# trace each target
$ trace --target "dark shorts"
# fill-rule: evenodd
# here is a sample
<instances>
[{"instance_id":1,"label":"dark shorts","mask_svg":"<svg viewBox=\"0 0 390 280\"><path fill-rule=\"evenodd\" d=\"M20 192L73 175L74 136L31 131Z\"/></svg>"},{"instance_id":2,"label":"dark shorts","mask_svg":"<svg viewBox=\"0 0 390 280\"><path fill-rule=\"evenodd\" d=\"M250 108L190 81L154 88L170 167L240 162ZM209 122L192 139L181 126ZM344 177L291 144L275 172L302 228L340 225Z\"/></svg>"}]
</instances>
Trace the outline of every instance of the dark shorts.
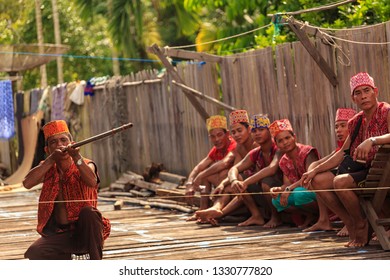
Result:
<instances>
[{"instance_id":1,"label":"dark shorts","mask_svg":"<svg viewBox=\"0 0 390 280\"><path fill-rule=\"evenodd\" d=\"M366 178L368 174L369 170L368 168L357 172L351 173L348 174L353 178L353 179L358 187L364 187L364 186L366 179Z\"/></svg>"},{"instance_id":2,"label":"dark shorts","mask_svg":"<svg viewBox=\"0 0 390 280\"><path fill-rule=\"evenodd\" d=\"M251 185L248 186L247 191L249 193L254 193L253 197L257 205L262 207L266 206L266 200L264 195L259 193L263 192L262 184L267 184L270 188L279 186L283 185L283 181L282 175L278 173L274 175L269 177L264 178L261 182Z\"/></svg>"}]
</instances>

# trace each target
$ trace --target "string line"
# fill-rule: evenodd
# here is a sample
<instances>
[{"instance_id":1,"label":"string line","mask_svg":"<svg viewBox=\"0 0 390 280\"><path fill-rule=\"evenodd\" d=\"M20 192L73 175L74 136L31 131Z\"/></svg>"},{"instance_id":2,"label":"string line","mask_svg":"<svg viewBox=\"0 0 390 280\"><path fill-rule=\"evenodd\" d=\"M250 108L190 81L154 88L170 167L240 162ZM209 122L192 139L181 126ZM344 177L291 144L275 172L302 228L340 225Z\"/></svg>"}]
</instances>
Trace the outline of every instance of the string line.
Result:
<instances>
[{"instance_id":1,"label":"string line","mask_svg":"<svg viewBox=\"0 0 390 280\"><path fill-rule=\"evenodd\" d=\"M233 193L211 194L203 194L191 196L187 195L169 195L157 197L159 198L189 198L213 197L234 196L258 195L268 195L277 194L290 193L293 191L283 191L281 192L253 192ZM377 187L373 188L365 187L356 187L358 188L339 189L335 189L313 190L308 189L306 190L295 190L294 193L301 192L310 192L314 193L325 192L331 192L350 191L381 190L389 190L390 187ZM39 201L38 204L53 203L67 203L88 202L92 202L100 200L98 199L88 199L86 200L66 200L44 201ZM149 198L141 197L135 197L138 198L145 198L146 201ZM134 196L129 198L135 198Z\"/></svg>"}]
</instances>

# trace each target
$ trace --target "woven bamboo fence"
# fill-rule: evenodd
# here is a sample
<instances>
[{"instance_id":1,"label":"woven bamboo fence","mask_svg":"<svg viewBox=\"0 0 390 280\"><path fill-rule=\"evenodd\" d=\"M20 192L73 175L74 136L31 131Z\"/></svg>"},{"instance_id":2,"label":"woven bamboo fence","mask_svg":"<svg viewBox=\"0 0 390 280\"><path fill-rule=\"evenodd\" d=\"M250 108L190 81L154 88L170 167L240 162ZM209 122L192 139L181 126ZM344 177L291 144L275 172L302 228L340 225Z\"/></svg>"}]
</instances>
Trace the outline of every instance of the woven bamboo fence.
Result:
<instances>
[{"instance_id":1,"label":"woven bamboo fence","mask_svg":"<svg viewBox=\"0 0 390 280\"><path fill-rule=\"evenodd\" d=\"M390 95L390 67L390 44L368 44L368 42L390 42L390 21L386 23L368 27L335 31L333 35L344 40L336 40L336 44L324 39L313 39L312 42L336 74L339 84L334 87L329 81L300 42L294 42L240 54L224 57L219 65L208 62L204 64L193 63L177 65L177 70L185 84L207 95L239 109L246 109L250 115L260 113L267 113L272 121L276 119L287 118L291 121L299 142L315 146L323 156L335 149L334 121L336 109L340 107L356 108L350 97L349 88L349 78L360 71L367 71L373 76L380 93L379 100L388 102ZM168 72L162 76L156 71L143 71L124 77L114 77L102 88L97 89L90 105L91 134L96 134L127 122L134 122L134 127L125 132L103 141L92 144L92 157L98 162L102 176L108 182L114 180L123 172L130 169L136 172L142 172L144 168L153 162L162 163L168 171L187 176L197 162L206 156L211 146L208 137L204 121L180 88L171 82L172 78ZM228 116L229 112L221 110L211 103L198 99L210 116L219 112Z\"/></svg>"}]
</instances>

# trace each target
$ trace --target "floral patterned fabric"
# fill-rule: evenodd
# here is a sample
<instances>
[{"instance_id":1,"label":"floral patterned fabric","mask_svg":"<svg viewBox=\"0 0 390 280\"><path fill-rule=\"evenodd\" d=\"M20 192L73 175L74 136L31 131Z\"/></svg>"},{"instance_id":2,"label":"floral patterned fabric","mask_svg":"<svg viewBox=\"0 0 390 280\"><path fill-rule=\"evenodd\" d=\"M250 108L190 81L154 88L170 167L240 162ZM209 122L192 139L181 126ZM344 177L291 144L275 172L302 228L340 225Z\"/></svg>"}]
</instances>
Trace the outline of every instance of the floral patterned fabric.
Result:
<instances>
[{"instance_id":1,"label":"floral patterned fabric","mask_svg":"<svg viewBox=\"0 0 390 280\"><path fill-rule=\"evenodd\" d=\"M311 151L314 151L319 159L319 154L316 148L308 145L304 145L297 142L298 150L298 155L294 164L293 160L288 157L286 153L283 155L279 163L280 168L285 176L289 179L290 183L292 184L300 180L302 176L306 171L306 161L307 157Z\"/></svg>"},{"instance_id":2,"label":"floral patterned fabric","mask_svg":"<svg viewBox=\"0 0 390 280\"><path fill-rule=\"evenodd\" d=\"M12 83L9 79L4 81L0 81L0 139L4 139L6 140L12 138L15 134L15 128L14 109L13 100L12 87Z\"/></svg>"},{"instance_id":3,"label":"floral patterned fabric","mask_svg":"<svg viewBox=\"0 0 390 280\"><path fill-rule=\"evenodd\" d=\"M368 138L383 135L389 133L388 129L387 116L390 109L390 104L383 102L378 102L378 106L370 122L367 125L367 121L362 111L357 114L348 122L348 126L350 135L352 134L356 126L359 119L363 117L361 126L359 130L358 134L354 142L351 146L350 151L350 155L354 155L353 154L358 145ZM379 147L374 145L369 153L367 161L366 161L368 166L373 159L375 154ZM363 128L366 127L364 135L363 132Z\"/></svg>"}]
</instances>

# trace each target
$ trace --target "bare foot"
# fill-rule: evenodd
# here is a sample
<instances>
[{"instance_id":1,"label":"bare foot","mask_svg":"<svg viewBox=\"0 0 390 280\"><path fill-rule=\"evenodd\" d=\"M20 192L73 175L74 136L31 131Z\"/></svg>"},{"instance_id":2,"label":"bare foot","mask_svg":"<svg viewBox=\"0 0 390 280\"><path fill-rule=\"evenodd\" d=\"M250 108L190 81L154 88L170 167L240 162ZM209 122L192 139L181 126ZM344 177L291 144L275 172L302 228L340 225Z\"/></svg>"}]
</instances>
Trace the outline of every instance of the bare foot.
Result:
<instances>
[{"instance_id":1,"label":"bare foot","mask_svg":"<svg viewBox=\"0 0 390 280\"><path fill-rule=\"evenodd\" d=\"M210 223L209 220L205 219L198 218L196 221L197 224L209 224Z\"/></svg>"},{"instance_id":2,"label":"bare foot","mask_svg":"<svg viewBox=\"0 0 390 280\"><path fill-rule=\"evenodd\" d=\"M362 224L361 226L357 227L355 232L356 234L355 238L349 245L349 247L363 247L367 245L368 243L368 222L365 220Z\"/></svg>"},{"instance_id":3,"label":"bare foot","mask_svg":"<svg viewBox=\"0 0 390 280\"><path fill-rule=\"evenodd\" d=\"M196 214L192 215L192 216L187 218L186 221L196 221L197 219Z\"/></svg>"},{"instance_id":4,"label":"bare foot","mask_svg":"<svg viewBox=\"0 0 390 280\"><path fill-rule=\"evenodd\" d=\"M315 216L313 214L309 213L310 214L307 214L304 222L302 223L304 224L299 225L298 228L303 229L307 228L315 219Z\"/></svg>"},{"instance_id":5,"label":"bare foot","mask_svg":"<svg viewBox=\"0 0 390 280\"><path fill-rule=\"evenodd\" d=\"M200 219L200 218L196 220L196 223L199 224L211 224L213 226L219 226L218 221L215 219L211 218L206 220L202 219Z\"/></svg>"},{"instance_id":6,"label":"bare foot","mask_svg":"<svg viewBox=\"0 0 390 280\"><path fill-rule=\"evenodd\" d=\"M329 217L329 220L332 222L340 220L340 219L337 215L333 215Z\"/></svg>"},{"instance_id":7,"label":"bare foot","mask_svg":"<svg viewBox=\"0 0 390 280\"><path fill-rule=\"evenodd\" d=\"M213 218L211 218L208 220L211 225L214 226L219 226L218 220Z\"/></svg>"},{"instance_id":8,"label":"bare foot","mask_svg":"<svg viewBox=\"0 0 390 280\"><path fill-rule=\"evenodd\" d=\"M319 221L310 227L307 228L302 230L304 232L322 231L329 231L334 230L334 229L329 222L329 220L325 222L323 222Z\"/></svg>"},{"instance_id":9,"label":"bare foot","mask_svg":"<svg viewBox=\"0 0 390 280\"><path fill-rule=\"evenodd\" d=\"M350 236L349 235L348 230L346 226L344 226L337 234L337 236L344 237Z\"/></svg>"},{"instance_id":10,"label":"bare foot","mask_svg":"<svg viewBox=\"0 0 390 280\"><path fill-rule=\"evenodd\" d=\"M197 219L206 220L206 221L210 219L215 219L219 218L223 216L223 212L220 210L219 210L212 208L208 208L210 209L200 210L196 211L195 214L197 218Z\"/></svg>"},{"instance_id":11,"label":"bare foot","mask_svg":"<svg viewBox=\"0 0 390 280\"><path fill-rule=\"evenodd\" d=\"M250 218L243 222L238 224L239 227L255 225L264 225L265 221L264 221L263 217L259 216L251 216Z\"/></svg>"},{"instance_id":12,"label":"bare foot","mask_svg":"<svg viewBox=\"0 0 390 280\"><path fill-rule=\"evenodd\" d=\"M275 228L282 224L282 222L280 218L281 217L271 217L271 218L266 224L265 223L263 227L268 228Z\"/></svg>"},{"instance_id":13,"label":"bare foot","mask_svg":"<svg viewBox=\"0 0 390 280\"><path fill-rule=\"evenodd\" d=\"M378 241L379 240L375 233L375 231L372 236L372 240L374 241ZM389 239L390 237L390 230L387 230L386 233L386 235Z\"/></svg>"}]
</instances>

